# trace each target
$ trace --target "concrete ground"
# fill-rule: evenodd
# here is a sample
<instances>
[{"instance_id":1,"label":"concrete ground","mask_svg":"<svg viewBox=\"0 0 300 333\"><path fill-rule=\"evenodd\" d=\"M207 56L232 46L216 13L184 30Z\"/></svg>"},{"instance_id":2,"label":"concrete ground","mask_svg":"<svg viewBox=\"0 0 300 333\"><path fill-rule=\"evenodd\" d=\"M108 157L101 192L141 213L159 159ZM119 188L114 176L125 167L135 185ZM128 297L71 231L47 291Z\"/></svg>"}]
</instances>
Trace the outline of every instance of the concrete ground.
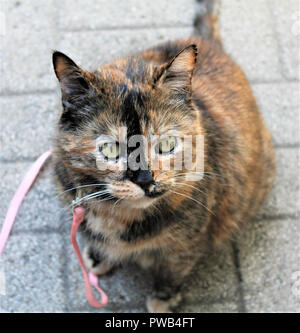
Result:
<instances>
[{"instance_id":1,"label":"concrete ground","mask_svg":"<svg viewBox=\"0 0 300 333\"><path fill-rule=\"evenodd\" d=\"M226 49L243 68L251 83L263 116L274 137L277 156L277 181L268 201L257 217L239 237L222 250L216 251L199 266L187 283L186 289L187 295L186 302L180 311L199 312L300 312L300 235L299 212L299 67L300 13L299 0L223 0L220 9L221 33ZM68 54L83 67L88 69L122 55L137 51L163 41L192 35L194 17L201 11L201 3L194 0L109 1L75 0L7 0L0 4L0 120L1 127L0 142L1 197L0 204L0 225L3 221L8 204L25 173L37 156L50 148L54 125L60 107L59 90L51 65L51 50L57 49ZM119 270L113 276L102 278L101 284L111 299L106 309L96 310L89 306L85 298L81 271L69 242L70 217L64 214L55 193L48 164L28 195L20 210L12 233L0 262L0 312L145 312L144 300L149 290L147 279L133 267Z\"/></svg>"}]
</instances>

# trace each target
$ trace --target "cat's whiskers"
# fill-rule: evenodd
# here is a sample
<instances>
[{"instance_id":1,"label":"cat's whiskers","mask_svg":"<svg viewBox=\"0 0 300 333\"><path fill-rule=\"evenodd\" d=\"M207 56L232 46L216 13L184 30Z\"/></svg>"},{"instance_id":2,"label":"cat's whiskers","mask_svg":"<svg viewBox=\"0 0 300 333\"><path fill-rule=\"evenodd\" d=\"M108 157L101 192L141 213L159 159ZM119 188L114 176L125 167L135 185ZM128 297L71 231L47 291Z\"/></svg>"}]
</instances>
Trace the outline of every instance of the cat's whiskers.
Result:
<instances>
[{"instance_id":1,"label":"cat's whiskers","mask_svg":"<svg viewBox=\"0 0 300 333\"><path fill-rule=\"evenodd\" d=\"M170 190L170 192L183 196L193 201L194 201L199 204L212 214L215 215L213 212L202 203L199 201L193 198L182 193L177 192L172 190Z\"/></svg>"},{"instance_id":2,"label":"cat's whiskers","mask_svg":"<svg viewBox=\"0 0 300 333\"><path fill-rule=\"evenodd\" d=\"M110 196L103 199L97 201L96 203L98 204L104 201L107 201L112 199L115 198L114 196L110 195ZM92 197L91 197L85 200L84 202L88 202L87 201L97 198L102 196L101 195L97 195Z\"/></svg>"},{"instance_id":3,"label":"cat's whiskers","mask_svg":"<svg viewBox=\"0 0 300 333\"><path fill-rule=\"evenodd\" d=\"M103 191L94 192L83 197L78 200L76 200L76 204L77 204L83 201L86 201L95 197L101 196L110 193L110 191L108 190L101 190Z\"/></svg>"},{"instance_id":4,"label":"cat's whiskers","mask_svg":"<svg viewBox=\"0 0 300 333\"><path fill-rule=\"evenodd\" d=\"M87 195L75 201L75 204L78 205L82 203L83 202L87 202L88 200L103 196L104 195L108 194L111 192L108 190L103 190L101 191L95 192ZM74 202L71 203L71 204L65 207L65 209L71 208L74 204ZM100 202L103 200L99 201Z\"/></svg>"},{"instance_id":5,"label":"cat's whiskers","mask_svg":"<svg viewBox=\"0 0 300 333\"><path fill-rule=\"evenodd\" d=\"M113 205L111 209L112 210L116 207L117 203L118 203L126 197L121 197L123 198L119 198Z\"/></svg>"},{"instance_id":6,"label":"cat's whiskers","mask_svg":"<svg viewBox=\"0 0 300 333\"><path fill-rule=\"evenodd\" d=\"M177 182L174 182L174 184L182 185L190 187L196 190L205 195L206 193L198 188L189 184Z\"/></svg>"},{"instance_id":7,"label":"cat's whiskers","mask_svg":"<svg viewBox=\"0 0 300 333\"><path fill-rule=\"evenodd\" d=\"M197 181L199 180L187 179L190 176L196 175L195 176L199 173L193 172L185 172L187 173L178 174L174 176L173 175L173 179L186 179L188 181ZM200 174L205 175L205 177L212 179L214 179L213 175L214 176L217 176L215 177L220 178L224 180L226 179L221 175L212 173L201 173L200 171ZM219 185L231 187L233 186L227 183L219 183ZM199 179L200 180L203 178Z\"/></svg>"},{"instance_id":8,"label":"cat's whiskers","mask_svg":"<svg viewBox=\"0 0 300 333\"><path fill-rule=\"evenodd\" d=\"M115 197L111 195L111 196L105 198L97 201L96 203L98 204L102 202L110 200L114 198L115 198ZM94 199L101 196L99 195L94 197L93 197L86 200L85 202L91 200L92 199Z\"/></svg>"},{"instance_id":9,"label":"cat's whiskers","mask_svg":"<svg viewBox=\"0 0 300 333\"><path fill-rule=\"evenodd\" d=\"M58 196L60 196L67 192L74 190L76 190L82 188L90 187L95 186L95 187L98 186L103 186L107 185L106 183L100 184L102 183L98 183L96 184L91 184L83 185L71 188L64 191L59 194Z\"/></svg>"}]
</instances>

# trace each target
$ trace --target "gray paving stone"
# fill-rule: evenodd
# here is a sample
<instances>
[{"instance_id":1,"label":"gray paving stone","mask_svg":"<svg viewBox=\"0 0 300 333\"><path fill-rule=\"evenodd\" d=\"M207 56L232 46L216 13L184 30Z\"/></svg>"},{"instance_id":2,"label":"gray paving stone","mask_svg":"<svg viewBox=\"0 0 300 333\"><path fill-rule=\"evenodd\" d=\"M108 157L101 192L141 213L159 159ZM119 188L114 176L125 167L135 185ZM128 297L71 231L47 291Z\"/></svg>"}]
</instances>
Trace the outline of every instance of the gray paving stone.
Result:
<instances>
[{"instance_id":1,"label":"gray paving stone","mask_svg":"<svg viewBox=\"0 0 300 333\"><path fill-rule=\"evenodd\" d=\"M236 302L229 302L225 301L221 303L201 304L196 304L190 305L185 307L183 312L190 313L238 313L239 311L238 306Z\"/></svg>"},{"instance_id":2,"label":"gray paving stone","mask_svg":"<svg viewBox=\"0 0 300 333\"><path fill-rule=\"evenodd\" d=\"M300 142L300 106L299 83L268 83L266 84L253 84L252 87L257 100L257 102L266 124L273 136L274 142L277 145L296 144Z\"/></svg>"},{"instance_id":3,"label":"gray paving stone","mask_svg":"<svg viewBox=\"0 0 300 333\"><path fill-rule=\"evenodd\" d=\"M4 89L4 82L3 78L4 72L3 51L4 51L3 46L4 36L6 32L6 16L4 12L4 7L3 2L0 2L0 94Z\"/></svg>"},{"instance_id":4,"label":"gray paving stone","mask_svg":"<svg viewBox=\"0 0 300 333\"><path fill-rule=\"evenodd\" d=\"M281 58L283 75L289 79L300 79L300 64L299 60L300 48L300 5L298 0L290 0L286 1L276 0L269 0L270 7L274 18L274 30L278 39L279 49L279 53Z\"/></svg>"},{"instance_id":5,"label":"gray paving stone","mask_svg":"<svg viewBox=\"0 0 300 333\"><path fill-rule=\"evenodd\" d=\"M71 224L71 215L67 213L59 201L57 195L54 185L51 172L51 164L48 162L33 186L27 194L21 206L14 225L12 232L23 230L27 231L38 230L52 230L61 228L70 228ZM0 163L0 168L2 177L1 190L0 213L0 226L2 226L9 203L27 171L31 167L32 163L30 162L20 162L18 163Z\"/></svg>"},{"instance_id":6,"label":"gray paving stone","mask_svg":"<svg viewBox=\"0 0 300 333\"><path fill-rule=\"evenodd\" d=\"M203 303L207 304L220 303L226 303L228 300L233 301L237 301L238 296L238 292L237 288L238 284L233 259L232 250L228 243L219 249L216 249L201 260L194 271L186 281L184 289L186 295L185 300L185 305L181 308L185 311L185 307L189 308L190 304Z\"/></svg>"},{"instance_id":7,"label":"gray paving stone","mask_svg":"<svg viewBox=\"0 0 300 333\"><path fill-rule=\"evenodd\" d=\"M243 285L245 297L246 307L249 312L300 312L300 298L299 287L296 292L297 284L297 280L299 286L300 270L300 223L299 219L293 220L287 219L285 220L277 219L275 220L263 220L252 223L248 227L239 242L240 262L243 279Z\"/></svg>"},{"instance_id":8,"label":"gray paving stone","mask_svg":"<svg viewBox=\"0 0 300 333\"><path fill-rule=\"evenodd\" d=\"M55 49L55 45L51 36L46 32L42 34L38 32L30 32L25 27L23 36L21 38L20 34L9 35L5 36L3 46L3 65L4 69L2 75L3 85L1 93L14 92L23 92L39 90L47 90L54 89L56 86L52 68L51 59L52 50ZM27 48L24 51L24 42ZM23 62L19 62L21 58Z\"/></svg>"},{"instance_id":9,"label":"gray paving stone","mask_svg":"<svg viewBox=\"0 0 300 333\"><path fill-rule=\"evenodd\" d=\"M45 95L34 95L12 96L0 97L0 125L1 129L0 140L1 149L0 154L0 159L16 160L24 158L30 158L39 156L42 153L51 148L52 138L54 131L54 125L60 110L60 102L59 95L54 93Z\"/></svg>"},{"instance_id":10,"label":"gray paving stone","mask_svg":"<svg viewBox=\"0 0 300 333\"><path fill-rule=\"evenodd\" d=\"M4 90L4 86L5 82L3 78L4 78L4 59L3 61L4 53L3 47L4 42L4 38L0 33L0 92L1 94Z\"/></svg>"},{"instance_id":11,"label":"gray paving stone","mask_svg":"<svg viewBox=\"0 0 300 333\"><path fill-rule=\"evenodd\" d=\"M259 213L258 216L272 216L288 214L295 214L299 213L299 165L299 148L289 148L287 149L279 148L276 149L277 171L277 175L275 185L266 201L265 205Z\"/></svg>"},{"instance_id":12,"label":"gray paving stone","mask_svg":"<svg viewBox=\"0 0 300 333\"><path fill-rule=\"evenodd\" d=\"M37 30L45 32L44 31L52 29L55 23L56 11L55 4L55 0L17 0L13 1L9 0L3 0L3 9L6 15L6 25L7 23L6 31L13 29L17 29L16 32L20 33L22 28L26 26L30 29L37 31Z\"/></svg>"},{"instance_id":13,"label":"gray paving stone","mask_svg":"<svg viewBox=\"0 0 300 333\"><path fill-rule=\"evenodd\" d=\"M62 273L63 269L61 259L61 249L62 239L60 235L54 234L19 234L11 237L1 259L4 268L6 283L6 295L0 295L0 308L2 312L63 312L65 300L64 294Z\"/></svg>"},{"instance_id":14,"label":"gray paving stone","mask_svg":"<svg viewBox=\"0 0 300 333\"><path fill-rule=\"evenodd\" d=\"M266 0L239 1L233 0L221 1L220 18L220 31L225 49L241 66L247 76L250 80L261 81L268 81L277 80L281 78L276 42L272 28L272 20Z\"/></svg>"},{"instance_id":15,"label":"gray paving stone","mask_svg":"<svg viewBox=\"0 0 300 333\"><path fill-rule=\"evenodd\" d=\"M6 19L6 30L5 34L2 38L2 60L3 72L1 73L2 81L2 93L8 91L20 92L45 89L45 90L55 88L55 80L51 68L51 52L55 47L55 37L54 26L56 18L55 7L52 0L47 1L29 0L21 1L5 1L4 6L4 11Z\"/></svg>"},{"instance_id":16,"label":"gray paving stone","mask_svg":"<svg viewBox=\"0 0 300 333\"><path fill-rule=\"evenodd\" d=\"M152 27L182 25L192 25L195 12L195 0L175 0L171 1L165 0L155 0L151 1L129 0L125 1L111 0L104 3L100 1L91 1L77 0L73 1L67 0L60 1L59 22L60 28L69 30L88 29L95 29L123 27L130 27L147 26Z\"/></svg>"},{"instance_id":17,"label":"gray paving stone","mask_svg":"<svg viewBox=\"0 0 300 333\"><path fill-rule=\"evenodd\" d=\"M66 32L62 34L62 38L59 44L59 50L70 56L73 60L86 69L94 69L103 64L108 63L115 59L140 51L144 49L169 40L173 40L177 38L189 37L192 33L192 27L190 28L184 28L142 29L136 31L124 29L115 31L105 31L71 32Z\"/></svg>"}]
</instances>

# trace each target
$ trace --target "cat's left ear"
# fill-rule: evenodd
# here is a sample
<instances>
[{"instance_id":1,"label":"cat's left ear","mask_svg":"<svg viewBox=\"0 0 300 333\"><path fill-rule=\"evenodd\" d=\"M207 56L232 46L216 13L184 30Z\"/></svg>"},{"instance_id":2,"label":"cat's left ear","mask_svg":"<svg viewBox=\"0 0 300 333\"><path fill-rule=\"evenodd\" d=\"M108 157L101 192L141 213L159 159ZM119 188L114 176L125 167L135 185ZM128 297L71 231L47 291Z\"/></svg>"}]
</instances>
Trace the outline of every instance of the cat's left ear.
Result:
<instances>
[{"instance_id":1,"label":"cat's left ear","mask_svg":"<svg viewBox=\"0 0 300 333\"><path fill-rule=\"evenodd\" d=\"M192 44L181 51L167 64L163 65L159 67L156 73L156 77L154 78L155 86L160 87L166 87L175 92L180 93L191 93L191 81L197 58L197 49L196 45Z\"/></svg>"},{"instance_id":2,"label":"cat's left ear","mask_svg":"<svg viewBox=\"0 0 300 333\"><path fill-rule=\"evenodd\" d=\"M53 65L55 73L59 81L61 87L62 95L62 99L64 106L76 107L76 103L85 98L93 89L90 83L91 75L90 73L85 71L75 64L75 62L67 56L61 52L55 51L53 54Z\"/></svg>"}]
</instances>

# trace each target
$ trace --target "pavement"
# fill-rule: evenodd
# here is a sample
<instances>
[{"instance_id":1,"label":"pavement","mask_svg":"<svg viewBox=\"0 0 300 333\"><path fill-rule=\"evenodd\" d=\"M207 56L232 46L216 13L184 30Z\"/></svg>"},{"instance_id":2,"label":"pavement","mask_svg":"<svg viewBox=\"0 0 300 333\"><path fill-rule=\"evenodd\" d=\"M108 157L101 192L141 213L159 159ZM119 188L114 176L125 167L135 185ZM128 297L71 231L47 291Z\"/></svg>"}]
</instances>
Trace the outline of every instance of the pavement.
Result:
<instances>
[{"instance_id":1,"label":"pavement","mask_svg":"<svg viewBox=\"0 0 300 333\"><path fill-rule=\"evenodd\" d=\"M300 286L299 139L299 78L300 9L298 0L222 0L220 7L220 26L225 48L242 67L249 79L266 123L273 135L276 148L277 166L277 178L275 186L264 207L247 227L224 248L218 249L204 260L186 282L186 300L180 311L189 312L300 312ZM54 125L60 108L59 88L51 65L51 51L56 49L68 54L80 65L88 69L117 57L140 50L160 42L193 35L195 18L203 9L201 1L191 0L111 1L73 0L8 0L0 3L0 91L0 168L1 176L0 225L4 219L8 204L26 171L39 155L50 148ZM102 310L92 308L86 301L80 268L69 243L70 216L66 215L55 193L48 163L27 196L20 210L6 248L0 262L0 312L146 312L144 301L150 289L149 279L133 266L124 268L101 280L101 285L110 297L110 304Z\"/></svg>"}]
</instances>

